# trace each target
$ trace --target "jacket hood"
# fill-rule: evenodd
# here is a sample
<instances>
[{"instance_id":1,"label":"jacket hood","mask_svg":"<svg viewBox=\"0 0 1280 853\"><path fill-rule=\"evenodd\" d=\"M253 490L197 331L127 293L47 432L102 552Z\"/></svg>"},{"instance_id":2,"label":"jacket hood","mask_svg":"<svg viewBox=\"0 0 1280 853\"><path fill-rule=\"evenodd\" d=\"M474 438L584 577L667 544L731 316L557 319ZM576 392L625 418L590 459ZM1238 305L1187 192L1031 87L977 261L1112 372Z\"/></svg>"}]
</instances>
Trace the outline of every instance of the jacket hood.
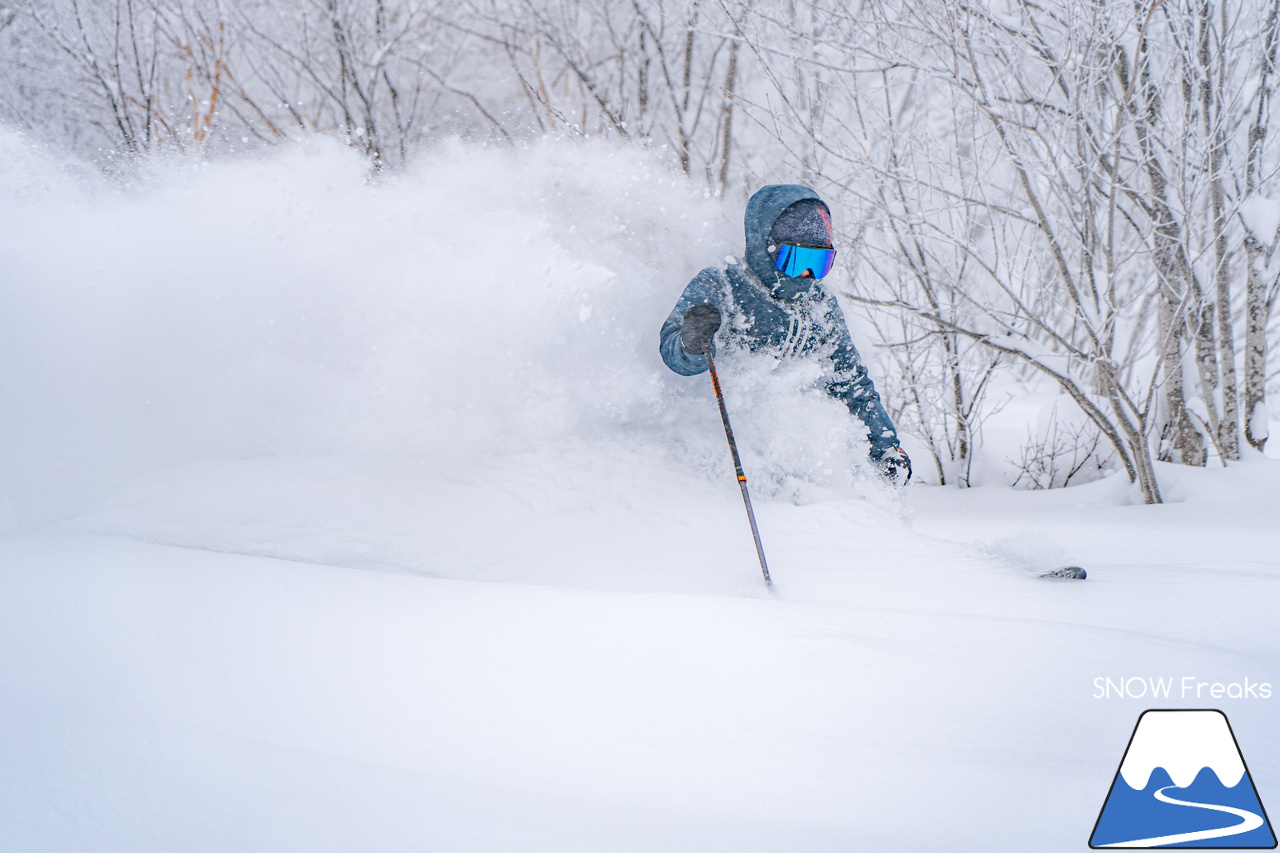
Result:
<instances>
[{"instance_id":1,"label":"jacket hood","mask_svg":"<svg viewBox=\"0 0 1280 853\"><path fill-rule=\"evenodd\" d=\"M794 299L812 290L818 280L810 278L786 277L775 269L767 248L769 235L775 222L785 209L796 202L805 199L821 199L817 193L805 186L788 184L765 186L752 195L747 204L744 215L745 237L745 260L748 267L765 285L774 297L787 300Z\"/></svg>"}]
</instances>

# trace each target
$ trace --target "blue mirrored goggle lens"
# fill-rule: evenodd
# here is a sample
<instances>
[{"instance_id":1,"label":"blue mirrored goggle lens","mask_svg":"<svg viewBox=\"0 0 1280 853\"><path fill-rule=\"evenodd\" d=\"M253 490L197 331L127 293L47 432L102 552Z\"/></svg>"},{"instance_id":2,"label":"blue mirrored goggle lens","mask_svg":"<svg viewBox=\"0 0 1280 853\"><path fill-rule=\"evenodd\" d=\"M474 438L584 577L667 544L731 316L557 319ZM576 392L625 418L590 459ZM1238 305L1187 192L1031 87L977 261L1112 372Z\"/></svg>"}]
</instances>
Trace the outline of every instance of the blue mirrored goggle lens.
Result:
<instances>
[{"instance_id":1,"label":"blue mirrored goggle lens","mask_svg":"<svg viewBox=\"0 0 1280 853\"><path fill-rule=\"evenodd\" d=\"M816 279L824 278L830 271L834 263L836 253L834 249L815 248L783 243L779 247L775 267L787 277L798 277L806 270L810 270Z\"/></svg>"}]
</instances>

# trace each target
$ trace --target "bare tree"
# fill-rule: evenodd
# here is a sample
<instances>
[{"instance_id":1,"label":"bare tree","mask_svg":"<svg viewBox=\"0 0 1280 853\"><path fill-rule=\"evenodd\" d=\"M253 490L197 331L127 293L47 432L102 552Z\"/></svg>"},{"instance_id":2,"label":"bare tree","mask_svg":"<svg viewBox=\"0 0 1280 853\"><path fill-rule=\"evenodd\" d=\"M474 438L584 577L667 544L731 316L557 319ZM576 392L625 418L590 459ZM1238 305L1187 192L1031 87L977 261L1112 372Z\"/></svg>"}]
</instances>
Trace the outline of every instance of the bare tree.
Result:
<instances>
[{"instance_id":1,"label":"bare tree","mask_svg":"<svg viewBox=\"0 0 1280 853\"><path fill-rule=\"evenodd\" d=\"M1259 233L1262 228L1247 221L1243 211L1260 201L1266 177L1265 145L1271 133L1271 98L1277 75L1277 47L1280 42L1280 0L1274 0L1268 5L1261 36L1261 47L1257 62L1257 87L1250 110L1251 120L1248 124L1241 210L1246 272L1244 351L1244 399L1245 439L1254 449L1263 450L1267 441L1266 387L1268 346L1267 325L1271 316L1280 275L1272 266L1277 243L1276 233Z\"/></svg>"},{"instance_id":2,"label":"bare tree","mask_svg":"<svg viewBox=\"0 0 1280 853\"><path fill-rule=\"evenodd\" d=\"M163 141L181 142L181 136L167 120L162 89L170 80L162 71L163 60L159 30L159 10L146 0L116 0L100 4L85 4L78 0L67 0L66 4L31 5L25 9L41 32L70 64L78 80L94 97L84 101L96 107L89 121L115 139L123 151L130 154L147 151Z\"/></svg>"},{"instance_id":3,"label":"bare tree","mask_svg":"<svg viewBox=\"0 0 1280 853\"><path fill-rule=\"evenodd\" d=\"M1153 458L1204 465L1210 445L1224 461L1238 457L1235 313L1246 302L1233 282L1242 163L1237 147L1249 59L1265 41L1242 24L1248 17L1242 4L1160 0L1124 7L1093 0L983 5L950 2L909 9L887 0L852 9L832 3L806 63L829 72L845 108L823 114L801 108L807 97L785 60L769 61L771 46L757 47L780 94L777 104L755 105L760 123L774 119L778 137L796 163L817 170L867 213L858 247L867 272L848 294L872 310L910 313L932 328L932 334L904 334L901 340L941 348L940 364L959 364L961 338L1030 368L1058 385L1088 415L1149 503L1161 500ZM965 376L984 377L968 353L969 369L951 372L955 413L964 411Z\"/></svg>"},{"instance_id":4,"label":"bare tree","mask_svg":"<svg viewBox=\"0 0 1280 853\"><path fill-rule=\"evenodd\" d=\"M1050 383L1072 398L1148 501L1160 501L1156 460L1198 465L1240 458L1241 439L1260 450L1266 442L1267 336L1280 283L1278 159L1270 111L1280 37L1280 0L1014 0L909 4L901 0L319 0L15 0L0 11L0 118L68 137L78 145L136 155L164 146L216 150L314 132L336 133L366 156L375 170L408 162L425 143L454 132L507 140L540 133L611 136L667 148L680 168L716 192L744 192L749 183L779 180L811 183L853 224L842 235L843 293L879 332L893 381L885 383L890 410L929 443L941 481L965 485L997 382Z\"/></svg>"},{"instance_id":5,"label":"bare tree","mask_svg":"<svg viewBox=\"0 0 1280 853\"><path fill-rule=\"evenodd\" d=\"M494 86L496 97L524 99L529 124L541 132L566 132L644 140L669 146L682 170L723 189L731 177L731 154L741 134L732 121L745 72L734 28L739 9L715 0L615 0L589 4L574 0L473 0L463 18L448 24L484 40L505 59L510 85Z\"/></svg>"}]
</instances>

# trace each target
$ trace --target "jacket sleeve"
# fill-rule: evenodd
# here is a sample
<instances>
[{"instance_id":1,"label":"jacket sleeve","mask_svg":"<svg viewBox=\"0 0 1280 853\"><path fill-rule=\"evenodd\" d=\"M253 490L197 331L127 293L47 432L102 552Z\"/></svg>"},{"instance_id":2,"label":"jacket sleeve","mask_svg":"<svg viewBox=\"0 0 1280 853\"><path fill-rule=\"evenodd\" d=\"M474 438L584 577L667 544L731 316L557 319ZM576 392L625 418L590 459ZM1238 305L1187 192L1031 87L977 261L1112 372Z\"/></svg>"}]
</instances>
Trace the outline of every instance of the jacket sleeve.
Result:
<instances>
[{"instance_id":1,"label":"jacket sleeve","mask_svg":"<svg viewBox=\"0 0 1280 853\"><path fill-rule=\"evenodd\" d=\"M712 267L701 271L691 280L661 327L659 349L663 360L670 369L680 375L691 376L707 371L709 367L706 355L688 353L682 345L680 338L685 311L696 304L707 303L715 305L723 316L728 316L728 305L721 273Z\"/></svg>"},{"instance_id":2,"label":"jacket sleeve","mask_svg":"<svg viewBox=\"0 0 1280 853\"><path fill-rule=\"evenodd\" d=\"M887 451L899 445L899 439L894 425L883 405L882 401L852 340L843 312L833 296L828 296L823 323L825 327L826 348L830 353L833 370L827 384L827 393L845 403L851 412L867 426L871 459L878 459Z\"/></svg>"}]
</instances>

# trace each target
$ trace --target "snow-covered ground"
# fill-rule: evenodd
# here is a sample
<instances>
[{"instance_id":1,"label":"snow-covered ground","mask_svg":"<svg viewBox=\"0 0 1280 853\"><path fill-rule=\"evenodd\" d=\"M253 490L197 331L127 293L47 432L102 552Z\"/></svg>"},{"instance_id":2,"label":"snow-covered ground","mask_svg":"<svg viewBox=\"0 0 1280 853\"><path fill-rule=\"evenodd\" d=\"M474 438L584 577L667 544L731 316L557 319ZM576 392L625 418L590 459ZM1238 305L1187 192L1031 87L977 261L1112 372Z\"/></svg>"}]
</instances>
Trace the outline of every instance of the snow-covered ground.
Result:
<instances>
[{"instance_id":1,"label":"snow-covered ground","mask_svg":"<svg viewBox=\"0 0 1280 853\"><path fill-rule=\"evenodd\" d=\"M412 175L371 187L349 154L319 143L266 162L161 165L142 191L99 186L7 138L0 255L10 277L0 293L0 511L0 849L20 851L431 851L1082 850L1139 714L1148 707L1219 707L1228 714L1263 803L1279 802L1280 574L1280 463L1258 458L1224 469L1160 468L1168 504L1145 508L1121 478L1051 492L913 487L897 497L854 471L859 441L828 402L794 390L804 377L744 359L724 375L778 592L765 592L706 377L676 378L656 358L656 329L690 273L739 243L732 205L698 197L640 153L547 146L523 152L447 149ZM1096 679L1173 678L1170 698L1099 698ZM1273 698L1214 698L1197 684L1269 683ZM1087 582L1038 580L1036 571L1068 562L1087 566Z\"/></svg>"}]
</instances>

